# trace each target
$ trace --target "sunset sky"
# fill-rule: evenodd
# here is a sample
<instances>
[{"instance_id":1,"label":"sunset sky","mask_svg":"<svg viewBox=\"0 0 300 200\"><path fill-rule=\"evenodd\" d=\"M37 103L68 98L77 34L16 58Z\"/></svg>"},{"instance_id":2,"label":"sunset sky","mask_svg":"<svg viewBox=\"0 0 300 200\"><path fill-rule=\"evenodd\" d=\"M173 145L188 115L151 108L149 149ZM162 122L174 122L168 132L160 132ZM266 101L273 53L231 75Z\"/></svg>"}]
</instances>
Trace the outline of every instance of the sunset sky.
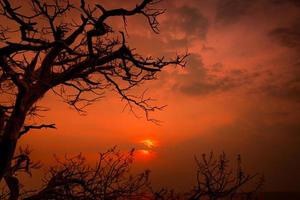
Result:
<instances>
[{"instance_id":1,"label":"sunset sky","mask_svg":"<svg viewBox=\"0 0 300 200\"><path fill-rule=\"evenodd\" d=\"M33 119L37 123L56 123L57 130L36 130L23 137L20 144L32 146L34 159L43 161L45 167L53 161L53 154L60 155L82 153L93 160L99 152L116 145L123 151L137 148L136 164L138 170L151 169L153 184L177 188L191 188L195 176L194 156L213 151L217 154L223 151L233 160L238 153L242 155L244 165L250 173L258 172L264 174L266 179L265 191L300 191L300 53L300 2L295 0L165 0L156 6L166 9L166 13L160 17L160 35L154 34L143 17L128 18L127 26L129 46L136 49L139 54L171 57L179 53L189 52L186 68L169 66L159 74L157 80L149 82L131 92L138 93L148 89L146 94L156 99L153 103L159 105L168 105L161 111L151 113L151 117L161 121L160 125L147 121L143 113L136 109L137 117L128 110L123 111L125 104L114 91L107 91L105 98L88 107L86 116L80 115L52 93L48 93L39 104L48 107L49 111L41 113L44 117ZM110 8L122 7L130 8L140 1L100 0L96 2ZM122 29L121 18L110 22Z\"/></svg>"}]
</instances>

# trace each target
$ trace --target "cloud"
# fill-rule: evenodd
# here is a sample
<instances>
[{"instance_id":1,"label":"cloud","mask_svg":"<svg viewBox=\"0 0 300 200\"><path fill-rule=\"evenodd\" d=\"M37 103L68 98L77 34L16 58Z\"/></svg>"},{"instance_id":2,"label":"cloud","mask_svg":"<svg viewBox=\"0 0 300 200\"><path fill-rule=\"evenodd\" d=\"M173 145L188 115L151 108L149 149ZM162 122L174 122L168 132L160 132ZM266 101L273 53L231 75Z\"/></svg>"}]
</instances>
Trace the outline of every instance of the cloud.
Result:
<instances>
[{"instance_id":1,"label":"cloud","mask_svg":"<svg viewBox=\"0 0 300 200\"><path fill-rule=\"evenodd\" d=\"M291 64L281 65L279 66L280 68L276 70L276 69L271 70L271 69L263 74L264 79L258 88L258 91L270 97L279 99L287 101L292 101L300 103L300 76L299 78L300 70L300 62L298 61L297 63Z\"/></svg>"},{"instance_id":2,"label":"cloud","mask_svg":"<svg viewBox=\"0 0 300 200\"><path fill-rule=\"evenodd\" d=\"M173 47L184 45L186 46L187 44L196 39L206 40L206 38L209 27L209 22L207 18L202 14L200 10L194 7L187 5L183 5L178 7L174 7L167 10L166 19L162 22L161 27L166 28L164 29L168 34L167 39L171 46L175 46Z\"/></svg>"},{"instance_id":3,"label":"cloud","mask_svg":"<svg viewBox=\"0 0 300 200\"><path fill-rule=\"evenodd\" d=\"M209 26L208 19L202 15L200 11L196 8L191 7L187 6L186 6L181 7L176 9L176 14L178 18L173 18L173 20L177 26L178 27L188 35L197 36L201 38L201 39L205 39L208 29Z\"/></svg>"},{"instance_id":4,"label":"cloud","mask_svg":"<svg viewBox=\"0 0 300 200\"><path fill-rule=\"evenodd\" d=\"M204 79L201 80L201 79L194 81L191 82L180 87L181 92L188 95L195 96L206 95L215 92L225 91L236 86L232 81L231 79L227 77L227 78L216 80L208 81Z\"/></svg>"},{"instance_id":5,"label":"cloud","mask_svg":"<svg viewBox=\"0 0 300 200\"><path fill-rule=\"evenodd\" d=\"M300 24L299 22L293 25L284 27L280 27L276 28L269 32L269 36L282 46L290 48L299 48L300 46Z\"/></svg>"},{"instance_id":6,"label":"cloud","mask_svg":"<svg viewBox=\"0 0 300 200\"><path fill-rule=\"evenodd\" d=\"M141 52L153 55L163 55L167 57L173 56L175 51L181 52L190 47L194 53L188 58L188 64L184 73L170 72L161 74L159 83L167 83L171 87L173 91L186 95L193 96L200 96L214 94L240 88L245 92L262 93L272 97L288 99L300 99L298 83L295 77L284 76L289 73L296 74L295 71L283 71L284 66L290 65L289 61L285 61L285 57L293 58L290 52L286 52L282 59L278 58L276 52L281 49L277 46L275 50L265 49L261 49L271 45L270 40L266 39L266 30L270 30L267 36L283 46L296 50L298 49L300 40L300 24L295 22L290 16L281 21L284 13L280 12L278 16L273 16L274 7L276 11L285 9L277 6L284 1L263 0L261 1L255 0L251 1L237 0L220 0L207 2L200 7L196 0L186 1L162 1L162 7L167 9L166 13L160 18L161 26L161 34L157 36L139 30L145 25L145 21L133 21L135 34L131 35L130 44ZM225 25L236 23L236 28L241 27L242 31L246 27L249 34L245 36L245 32L239 32L230 28L210 26L210 22L216 17L216 22ZM241 52L246 52L246 54L239 57L239 59L234 62L228 62ZM279 65L278 63L283 66L274 70L272 65ZM202 54L203 58L209 62L204 64L201 57L198 53ZM289 1L286 7L291 7L293 1ZM195 51L194 46L202 46L202 48ZM254 44L258 41L260 41L257 47L253 48ZM274 75L269 79L268 75L271 71ZM246 63L247 59L251 60L251 65ZM220 58L214 55L225 55ZM229 34L236 38L227 37ZM240 70L235 70L232 68L240 68ZM201 40L206 40L203 45ZM253 27L254 21L257 26ZM210 43L215 41L219 41L216 43ZM242 60L242 56L246 60Z\"/></svg>"},{"instance_id":7,"label":"cloud","mask_svg":"<svg viewBox=\"0 0 300 200\"><path fill-rule=\"evenodd\" d=\"M172 89L186 95L195 96L201 96L210 94L215 93L223 92L242 86L250 82L259 75L256 73L251 73L247 71L243 70L232 70L225 72L224 68L222 63L216 63L211 66L206 66L204 65L200 56L196 54L192 54L188 60L187 68L187 72L182 74L177 74L176 77L177 82Z\"/></svg>"},{"instance_id":8,"label":"cloud","mask_svg":"<svg viewBox=\"0 0 300 200\"><path fill-rule=\"evenodd\" d=\"M277 3L277 5L288 4L286 3L291 4L295 6L300 6L300 1L298 0L270 0L270 2L276 5Z\"/></svg>"},{"instance_id":9,"label":"cloud","mask_svg":"<svg viewBox=\"0 0 300 200\"><path fill-rule=\"evenodd\" d=\"M226 25L235 23L236 22L244 15L248 13L249 9L255 1L235 0L219 0L217 3L216 18L216 22L220 24L226 24Z\"/></svg>"},{"instance_id":10,"label":"cloud","mask_svg":"<svg viewBox=\"0 0 300 200\"><path fill-rule=\"evenodd\" d=\"M187 2L183 2L179 5L174 1L162 1L161 4L157 4L162 8L166 8L166 12L158 18L160 25L160 33L161 34L157 35L150 33L149 29L145 29L145 23L146 23L144 18L128 18L128 32L132 39L135 44L134 38L139 38L136 40L140 40L138 45L141 46L140 44L151 44L151 48L155 45L155 52L159 51L170 52L185 50L187 49L196 42L205 40L207 36L209 28L209 21L207 17L202 14L201 10L188 4ZM156 45L159 43L158 47Z\"/></svg>"},{"instance_id":11,"label":"cloud","mask_svg":"<svg viewBox=\"0 0 300 200\"><path fill-rule=\"evenodd\" d=\"M271 84L263 86L262 88L265 93L273 97L285 99L291 101L291 100L295 101L300 102L300 78L298 77L290 80L286 80L282 85L276 84Z\"/></svg>"}]
</instances>

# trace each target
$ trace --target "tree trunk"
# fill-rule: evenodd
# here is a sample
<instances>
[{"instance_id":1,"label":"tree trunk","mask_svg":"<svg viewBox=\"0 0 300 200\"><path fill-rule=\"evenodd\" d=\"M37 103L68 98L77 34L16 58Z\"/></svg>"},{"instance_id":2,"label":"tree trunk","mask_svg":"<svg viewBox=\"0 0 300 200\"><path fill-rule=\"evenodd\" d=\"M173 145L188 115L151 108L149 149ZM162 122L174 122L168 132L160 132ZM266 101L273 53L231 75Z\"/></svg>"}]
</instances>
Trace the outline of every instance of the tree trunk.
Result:
<instances>
[{"instance_id":1,"label":"tree trunk","mask_svg":"<svg viewBox=\"0 0 300 200\"><path fill-rule=\"evenodd\" d=\"M44 95L48 88L40 87L35 87L37 88L32 88L26 92L22 91L18 93L16 100L15 105L13 112L4 126L1 131L0 144L0 183L4 176L5 176L6 170L10 167L15 151L18 139L19 139L19 134L24 124L28 110L33 106L33 104L37 102L39 98Z\"/></svg>"},{"instance_id":2,"label":"tree trunk","mask_svg":"<svg viewBox=\"0 0 300 200\"><path fill-rule=\"evenodd\" d=\"M14 155L18 139L18 135L24 123L25 119L26 112L15 112L17 113L13 113L6 125L2 135L2 139L0 139L0 183L2 179L4 177L7 170L10 166Z\"/></svg>"},{"instance_id":3,"label":"tree trunk","mask_svg":"<svg viewBox=\"0 0 300 200\"><path fill-rule=\"evenodd\" d=\"M5 176L5 180L8 187L10 191L10 193L9 200L17 200L19 199L20 191L19 185L19 181L16 177L12 176Z\"/></svg>"},{"instance_id":4,"label":"tree trunk","mask_svg":"<svg viewBox=\"0 0 300 200\"><path fill-rule=\"evenodd\" d=\"M0 183L3 177L4 177L5 173L10 166L11 161L13 158L17 142L18 141L13 139L7 138L5 138L0 141Z\"/></svg>"},{"instance_id":5,"label":"tree trunk","mask_svg":"<svg viewBox=\"0 0 300 200\"><path fill-rule=\"evenodd\" d=\"M17 99L15 108L9 119L1 131L2 132L0 140L0 183L4 177L8 187L10 191L10 195L9 200L18 200L19 196L19 182L17 178L12 175L14 174L9 174L10 166L11 168L11 163L14 157L15 151L19 137L19 133L24 124L26 116L27 111L30 106L23 106L26 104L21 103Z\"/></svg>"}]
</instances>

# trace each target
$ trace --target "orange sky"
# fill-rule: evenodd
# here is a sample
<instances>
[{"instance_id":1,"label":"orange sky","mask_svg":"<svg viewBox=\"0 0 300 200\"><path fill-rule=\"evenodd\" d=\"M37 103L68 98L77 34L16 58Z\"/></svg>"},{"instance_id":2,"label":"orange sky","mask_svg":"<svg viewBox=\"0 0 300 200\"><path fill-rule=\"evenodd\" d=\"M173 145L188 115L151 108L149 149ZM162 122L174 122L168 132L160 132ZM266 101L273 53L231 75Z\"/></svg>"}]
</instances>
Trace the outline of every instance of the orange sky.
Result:
<instances>
[{"instance_id":1,"label":"orange sky","mask_svg":"<svg viewBox=\"0 0 300 200\"><path fill-rule=\"evenodd\" d=\"M142 113L137 111L142 118L137 118L127 110L122 112L124 104L114 92L107 91L106 97L88 108L86 116L81 116L65 104L57 97L49 92L39 104L47 107L51 110L41 114L46 117L33 120L37 123L41 122L56 123L58 130L36 130L21 139L21 145L29 144L34 150L33 156L47 165L51 163L52 155L72 154L81 152L92 157L98 152L118 144L123 151L134 147L140 150L147 150L143 158L137 159L138 168L149 168L153 171L152 175L154 184L179 188L186 188L193 183L194 167L193 157L212 150L217 152L224 151L231 157L241 153L246 165L250 171L264 173L266 180L266 190L300 190L300 174L295 173L300 169L300 60L299 56L300 44L300 5L294 0L256 0L252 1L236 0L190 0L184 1L166 0L159 5L168 9L166 14L160 17L161 27L161 35L155 35L148 28L144 19L140 17L129 18L128 23L129 45L137 48L138 53L170 56L178 52L190 52L186 69L169 67L159 75L158 80L147 83L136 92L149 87L148 95L157 99L157 104L168 105L163 111L154 113L154 117L162 121L159 126L145 120ZM121 6L120 1L103 1L107 7ZM157 143L150 147L139 142L146 139L152 139ZM137 1L129 0L125 7L133 6ZM118 27L118 21L111 21Z\"/></svg>"}]
</instances>

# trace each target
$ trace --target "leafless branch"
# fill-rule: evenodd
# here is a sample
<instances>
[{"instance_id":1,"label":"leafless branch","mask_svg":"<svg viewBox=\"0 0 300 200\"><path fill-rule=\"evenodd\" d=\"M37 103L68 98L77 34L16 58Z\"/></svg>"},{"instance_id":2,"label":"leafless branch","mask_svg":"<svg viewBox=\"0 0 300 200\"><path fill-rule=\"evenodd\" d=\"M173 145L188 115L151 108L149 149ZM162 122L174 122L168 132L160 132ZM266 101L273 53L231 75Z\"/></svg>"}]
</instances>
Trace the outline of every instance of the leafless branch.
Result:
<instances>
[{"instance_id":1,"label":"leafless branch","mask_svg":"<svg viewBox=\"0 0 300 200\"><path fill-rule=\"evenodd\" d=\"M27 133L28 132L33 129L37 129L48 128L56 129L56 128L55 124L43 124L39 125L32 125L24 126L24 128L21 132L20 130L19 137L20 137Z\"/></svg>"},{"instance_id":2,"label":"leafless branch","mask_svg":"<svg viewBox=\"0 0 300 200\"><path fill-rule=\"evenodd\" d=\"M57 160L59 165L50 169L48 176L45 179L45 186L41 191L31 197L25 198L26 200L41 199L93 199L97 200L108 199L141 199L145 195L144 193L148 186L149 182L148 180L149 172L147 171L137 175L133 176L129 174L130 166L133 160L133 151L126 153L122 153L114 148L113 148L104 153L100 153L97 164L93 167L90 166L85 163L85 158L81 155L69 158L67 156L64 161Z\"/></svg>"},{"instance_id":3,"label":"leafless branch","mask_svg":"<svg viewBox=\"0 0 300 200\"><path fill-rule=\"evenodd\" d=\"M199 200L207 198L210 199L221 199L227 197L233 198L239 195L249 195L247 196L257 195L258 190L262 188L263 180L258 174L250 175L246 174L242 168L241 163L241 158L239 154L237 161L236 171L235 172L231 169L229 165L229 161L226 156L224 152L216 159L212 152L208 155L204 154L203 153L201 161L196 156L195 159L197 166L197 184L195 188L189 193L187 195L189 200ZM255 180L259 181L253 186L250 184L256 181ZM253 197L248 199L253 199ZM248 188L245 187L248 186Z\"/></svg>"}]
</instances>

